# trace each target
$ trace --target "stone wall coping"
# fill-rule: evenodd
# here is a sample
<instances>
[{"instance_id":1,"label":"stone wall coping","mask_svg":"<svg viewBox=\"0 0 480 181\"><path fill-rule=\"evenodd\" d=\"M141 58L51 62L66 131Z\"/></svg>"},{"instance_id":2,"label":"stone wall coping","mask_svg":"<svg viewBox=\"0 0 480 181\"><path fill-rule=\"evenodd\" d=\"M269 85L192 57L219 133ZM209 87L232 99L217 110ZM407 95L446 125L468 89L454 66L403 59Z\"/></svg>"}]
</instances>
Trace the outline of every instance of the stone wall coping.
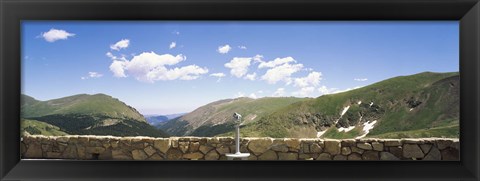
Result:
<instances>
[{"instance_id":1,"label":"stone wall coping","mask_svg":"<svg viewBox=\"0 0 480 181\"><path fill-rule=\"evenodd\" d=\"M434 141L443 140L448 141L459 142L459 138L413 138L391 139L373 138L351 139L335 139L313 138L282 138L260 137L245 137L240 140L273 140L271 141L277 140L284 141L288 140L311 141L344 141L367 142L376 142L395 141L399 141L409 143L416 143L424 141ZM148 139L153 140L195 140L204 139L233 140L235 137L175 137L163 138L140 136L131 136L127 137L111 136L89 135L77 135L55 136L34 135L22 136L22 138L29 138L27 137L35 138L46 138L50 139L65 138L85 138L104 139L127 140L129 139L138 140Z\"/></svg>"}]
</instances>

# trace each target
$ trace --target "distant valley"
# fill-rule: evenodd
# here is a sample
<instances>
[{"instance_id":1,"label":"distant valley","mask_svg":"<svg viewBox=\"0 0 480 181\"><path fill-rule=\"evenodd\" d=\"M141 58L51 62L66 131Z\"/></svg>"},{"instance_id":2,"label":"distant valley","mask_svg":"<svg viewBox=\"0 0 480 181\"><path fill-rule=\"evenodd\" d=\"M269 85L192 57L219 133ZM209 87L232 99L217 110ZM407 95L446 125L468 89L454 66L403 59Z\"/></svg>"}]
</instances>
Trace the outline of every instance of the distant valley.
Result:
<instances>
[{"instance_id":1,"label":"distant valley","mask_svg":"<svg viewBox=\"0 0 480 181\"><path fill-rule=\"evenodd\" d=\"M188 113L177 113L179 114L175 114L159 115L144 115L146 119L147 122L151 125L157 127L165 123L170 120L184 115Z\"/></svg>"}]
</instances>

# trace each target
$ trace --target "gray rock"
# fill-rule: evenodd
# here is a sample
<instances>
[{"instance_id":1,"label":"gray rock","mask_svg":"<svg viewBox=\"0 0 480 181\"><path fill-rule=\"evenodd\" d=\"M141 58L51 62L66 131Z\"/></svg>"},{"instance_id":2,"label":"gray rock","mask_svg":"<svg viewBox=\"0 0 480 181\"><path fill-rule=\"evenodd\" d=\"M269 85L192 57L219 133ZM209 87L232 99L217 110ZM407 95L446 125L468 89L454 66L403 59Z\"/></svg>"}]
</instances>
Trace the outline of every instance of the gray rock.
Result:
<instances>
[{"instance_id":1,"label":"gray rock","mask_svg":"<svg viewBox=\"0 0 480 181\"><path fill-rule=\"evenodd\" d=\"M349 155L348 154L347 160L362 160L362 156L358 153L353 153Z\"/></svg>"},{"instance_id":2,"label":"gray rock","mask_svg":"<svg viewBox=\"0 0 480 181\"><path fill-rule=\"evenodd\" d=\"M219 154L214 150L212 150L208 152L205 156L205 160L218 160L219 158Z\"/></svg>"},{"instance_id":3,"label":"gray rock","mask_svg":"<svg viewBox=\"0 0 480 181\"><path fill-rule=\"evenodd\" d=\"M289 147L289 151L290 149L293 150L299 150L300 148L300 143L299 139L291 138L287 138L289 139L285 139L285 142L288 147Z\"/></svg>"},{"instance_id":4,"label":"gray rock","mask_svg":"<svg viewBox=\"0 0 480 181\"><path fill-rule=\"evenodd\" d=\"M217 148L216 149L217 152L221 155L225 155L226 153L230 153L230 148L227 146L223 146L223 145Z\"/></svg>"},{"instance_id":5,"label":"gray rock","mask_svg":"<svg viewBox=\"0 0 480 181\"><path fill-rule=\"evenodd\" d=\"M46 155L47 158L56 159L62 158L61 153L57 152L47 152Z\"/></svg>"},{"instance_id":6,"label":"gray rock","mask_svg":"<svg viewBox=\"0 0 480 181\"><path fill-rule=\"evenodd\" d=\"M341 150L342 155L348 155L352 153L351 148L349 147L342 147Z\"/></svg>"},{"instance_id":7,"label":"gray rock","mask_svg":"<svg viewBox=\"0 0 480 181\"><path fill-rule=\"evenodd\" d=\"M198 142L191 142L189 146L189 152L195 152L199 150L200 143Z\"/></svg>"},{"instance_id":8,"label":"gray rock","mask_svg":"<svg viewBox=\"0 0 480 181\"><path fill-rule=\"evenodd\" d=\"M452 140L438 140L436 141L437 145L437 148L440 150L442 150L450 146L453 142Z\"/></svg>"},{"instance_id":9,"label":"gray rock","mask_svg":"<svg viewBox=\"0 0 480 181\"><path fill-rule=\"evenodd\" d=\"M127 153L122 150L118 149L114 149L113 151L112 149L112 159L117 160L132 160L131 153L129 154Z\"/></svg>"},{"instance_id":10,"label":"gray rock","mask_svg":"<svg viewBox=\"0 0 480 181\"><path fill-rule=\"evenodd\" d=\"M200 144L199 149L203 154L209 153L208 152L213 149L213 147L202 145L201 146Z\"/></svg>"},{"instance_id":11,"label":"gray rock","mask_svg":"<svg viewBox=\"0 0 480 181\"><path fill-rule=\"evenodd\" d=\"M296 153L278 153L279 160L298 160L298 154Z\"/></svg>"},{"instance_id":12,"label":"gray rock","mask_svg":"<svg viewBox=\"0 0 480 181\"><path fill-rule=\"evenodd\" d=\"M259 156L258 155L258 160L276 160L278 159L277 156L276 152L271 150L269 150L265 152Z\"/></svg>"},{"instance_id":13,"label":"gray rock","mask_svg":"<svg viewBox=\"0 0 480 181\"><path fill-rule=\"evenodd\" d=\"M373 150L378 151L383 151L384 149L384 145L382 143L378 142L372 142L371 144L373 148Z\"/></svg>"},{"instance_id":14,"label":"gray rock","mask_svg":"<svg viewBox=\"0 0 480 181\"><path fill-rule=\"evenodd\" d=\"M324 144L325 144L325 146L324 151L331 154L332 155L336 155L340 154L341 150L340 151L341 147L341 142L338 140L326 140Z\"/></svg>"},{"instance_id":15,"label":"gray rock","mask_svg":"<svg viewBox=\"0 0 480 181\"><path fill-rule=\"evenodd\" d=\"M380 152L380 160L400 160L400 159L391 153L389 152Z\"/></svg>"},{"instance_id":16,"label":"gray rock","mask_svg":"<svg viewBox=\"0 0 480 181\"><path fill-rule=\"evenodd\" d=\"M35 143L31 142L33 143L29 144L27 151L25 153L25 158L42 158L43 154L42 153L42 148L40 144L39 143Z\"/></svg>"},{"instance_id":17,"label":"gray rock","mask_svg":"<svg viewBox=\"0 0 480 181\"><path fill-rule=\"evenodd\" d=\"M155 154L153 155L146 160L153 160L157 161L160 160L164 160L164 158L158 154Z\"/></svg>"},{"instance_id":18,"label":"gray rock","mask_svg":"<svg viewBox=\"0 0 480 181\"><path fill-rule=\"evenodd\" d=\"M365 160L379 160L379 152L375 151L365 151L362 155L362 159Z\"/></svg>"},{"instance_id":19,"label":"gray rock","mask_svg":"<svg viewBox=\"0 0 480 181\"><path fill-rule=\"evenodd\" d=\"M355 146L356 144L356 140L354 139L344 139L341 141L341 145L342 147L346 147Z\"/></svg>"},{"instance_id":20,"label":"gray rock","mask_svg":"<svg viewBox=\"0 0 480 181\"><path fill-rule=\"evenodd\" d=\"M132 152L132 156L134 160L144 160L148 158L147 154L142 150L133 150Z\"/></svg>"},{"instance_id":21,"label":"gray rock","mask_svg":"<svg viewBox=\"0 0 480 181\"><path fill-rule=\"evenodd\" d=\"M335 155L333 159L334 160L347 160L347 156L343 155Z\"/></svg>"},{"instance_id":22,"label":"gray rock","mask_svg":"<svg viewBox=\"0 0 480 181\"><path fill-rule=\"evenodd\" d=\"M313 155L315 154L306 154L300 153L298 157L300 161L301 160L309 160L317 157Z\"/></svg>"},{"instance_id":23,"label":"gray rock","mask_svg":"<svg viewBox=\"0 0 480 181\"><path fill-rule=\"evenodd\" d=\"M447 148L441 151L442 156L442 160L449 161L458 161L459 159L459 151L457 149L450 147L448 148Z\"/></svg>"},{"instance_id":24,"label":"gray rock","mask_svg":"<svg viewBox=\"0 0 480 181\"><path fill-rule=\"evenodd\" d=\"M160 151L160 152L165 153L167 152L171 145L171 143L169 139L159 139L154 141L154 147Z\"/></svg>"},{"instance_id":25,"label":"gray rock","mask_svg":"<svg viewBox=\"0 0 480 181\"><path fill-rule=\"evenodd\" d=\"M77 157L77 147L74 145L69 145L65 150L62 155L63 158L72 159L78 158Z\"/></svg>"},{"instance_id":26,"label":"gray rock","mask_svg":"<svg viewBox=\"0 0 480 181\"><path fill-rule=\"evenodd\" d=\"M183 153L186 153L189 148L189 142L185 142L181 141L183 142L179 142L179 146L178 146Z\"/></svg>"},{"instance_id":27,"label":"gray rock","mask_svg":"<svg viewBox=\"0 0 480 181\"><path fill-rule=\"evenodd\" d=\"M320 145L316 144L318 143L313 143L310 147L310 151L313 153L319 153L323 152L323 150Z\"/></svg>"},{"instance_id":28,"label":"gray rock","mask_svg":"<svg viewBox=\"0 0 480 181\"><path fill-rule=\"evenodd\" d=\"M98 159L103 160L112 160L113 156L112 155L112 150L110 149L108 149L106 150L100 154L99 155Z\"/></svg>"},{"instance_id":29,"label":"gray rock","mask_svg":"<svg viewBox=\"0 0 480 181\"><path fill-rule=\"evenodd\" d=\"M318 160L332 160L332 158L330 154L326 153L322 153L315 159Z\"/></svg>"},{"instance_id":30,"label":"gray rock","mask_svg":"<svg viewBox=\"0 0 480 181\"><path fill-rule=\"evenodd\" d=\"M265 139L259 139L250 141L248 145L248 149L256 155L259 155L263 153L269 149L271 149L270 148L272 144L272 140L267 138L263 138Z\"/></svg>"},{"instance_id":31,"label":"gray rock","mask_svg":"<svg viewBox=\"0 0 480 181\"><path fill-rule=\"evenodd\" d=\"M396 146L394 147L390 147L388 148L389 152L396 156L396 157L401 158L402 158L403 152L403 148L400 146Z\"/></svg>"},{"instance_id":32,"label":"gray rock","mask_svg":"<svg viewBox=\"0 0 480 181\"><path fill-rule=\"evenodd\" d=\"M183 155L183 158L191 160L197 160L203 158L204 155L202 153L198 152L193 152L195 153L188 153Z\"/></svg>"},{"instance_id":33,"label":"gray rock","mask_svg":"<svg viewBox=\"0 0 480 181\"><path fill-rule=\"evenodd\" d=\"M384 141L384 146L389 147L396 146L400 146L402 145L400 140L394 139L389 139Z\"/></svg>"},{"instance_id":34,"label":"gray rock","mask_svg":"<svg viewBox=\"0 0 480 181\"><path fill-rule=\"evenodd\" d=\"M166 154L166 159L169 160L179 160L181 159L183 154L181 150L172 148L168 150Z\"/></svg>"},{"instance_id":35,"label":"gray rock","mask_svg":"<svg viewBox=\"0 0 480 181\"><path fill-rule=\"evenodd\" d=\"M423 159L424 160L441 160L441 154L439 150L435 147L432 147L428 153Z\"/></svg>"},{"instance_id":36,"label":"gray rock","mask_svg":"<svg viewBox=\"0 0 480 181\"><path fill-rule=\"evenodd\" d=\"M424 156L424 154L418 145L414 144L404 144L403 147L403 157L408 158L423 158Z\"/></svg>"},{"instance_id":37,"label":"gray rock","mask_svg":"<svg viewBox=\"0 0 480 181\"><path fill-rule=\"evenodd\" d=\"M364 143L366 142L362 143L357 143L357 147L364 150L372 150L373 149L371 144L369 143Z\"/></svg>"},{"instance_id":38,"label":"gray rock","mask_svg":"<svg viewBox=\"0 0 480 181\"><path fill-rule=\"evenodd\" d=\"M364 150L361 149L357 147L351 147L351 151L355 153L363 154Z\"/></svg>"},{"instance_id":39,"label":"gray rock","mask_svg":"<svg viewBox=\"0 0 480 181\"><path fill-rule=\"evenodd\" d=\"M289 149L287 145L285 144L275 144L271 147L271 151L272 150L280 152L288 152Z\"/></svg>"},{"instance_id":40,"label":"gray rock","mask_svg":"<svg viewBox=\"0 0 480 181\"><path fill-rule=\"evenodd\" d=\"M103 153L106 149L103 147L87 147L86 150L87 153L98 154L99 154Z\"/></svg>"},{"instance_id":41,"label":"gray rock","mask_svg":"<svg viewBox=\"0 0 480 181\"><path fill-rule=\"evenodd\" d=\"M149 146L144 149L144 150L146 154L150 157L151 156L155 153L156 153L156 149L151 146Z\"/></svg>"},{"instance_id":42,"label":"gray rock","mask_svg":"<svg viewBox=\"0 0 480 181\"><path fill-rule=\"evenodd\" d=\"M423 144L426 142L422 139L414 138L405 138L407 139L402 139L403 143L410 144Z\"/></svg>"},{"instance_id":43,"label":"gray rock","mask_svg":"<svg viewBox=\"0 0 480 181\"><path fill-rule=\"evenodd\" d=\"M429 152L431 148L433 146L429 144L423 144L421 145L420 146L420 147L422 150L424 154L430 153Z\"/></svg>"},{"instance_id":44,"label":"gray rock","mask_svg":"<svg viewBox=\"0 0 480 181\"><path fill-rule=\"evenodd\" d=\"M312 153L310 152L310 148L309 144L305 143L302 144L302 149L303 153Z\"/></svg>"}]
</instances>

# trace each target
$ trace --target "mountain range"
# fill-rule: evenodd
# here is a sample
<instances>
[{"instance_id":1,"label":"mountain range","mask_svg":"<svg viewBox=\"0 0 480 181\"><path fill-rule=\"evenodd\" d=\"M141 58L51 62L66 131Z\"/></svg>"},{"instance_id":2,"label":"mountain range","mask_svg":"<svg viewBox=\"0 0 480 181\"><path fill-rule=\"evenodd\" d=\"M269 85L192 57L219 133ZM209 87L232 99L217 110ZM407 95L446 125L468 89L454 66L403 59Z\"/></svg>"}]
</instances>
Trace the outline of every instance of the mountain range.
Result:
<instances>
[{"instance_id":1,"label":"mountain range","mask_svg":"<svg viewBox=\"0 0 480 181\"><path fill-rule=\"evenodd\" d=\"M305 138L361 138L365 137L386 138L430 137L459 137L459 127L460 77L458 72L440 73L424 72L418 74L395 77L356 89L340 93L329 94L314 98L280 97L267 97L255 99L242 97L215 101L200 107L189 113L172 115L153 115L143 116L134 108L113 97L103 94L89 95L85 94L77 95L46 101L40 101L26 95L22 95L21 115L22 121L22 130L31 134L56 135L75 134L87 134L125 136L150 136L157 137L178 136L233 136L234 127L232 113L237 112L243 115L243 123L241 127L241 134L245 137L271 137L280 138L284 137Z\"/></svg>"},{"instance_id":2,"label":"mountain range","mask_svg":"<svg viewBox=\"0 0 480 181\"><path fill-rule=\"evenodd\" d=\"M145 118L134 108L113 97L103 94L88 95L86 94L81 94L62 98L45 101L39 101L32 97L26 95L22 95L21 100L21 118L28 121L22 121L22 129L36 130L42 132L38 125L38 122L49 124L51 128L59 128L59 131L70 134L86 135L84 134L123 136L143 136L166 137L169 135L148 124Z\"/></svg>"},{"instance_id":3,"label":"mountain range","mask_svg":"<svg viewBox=\"0 0 480 181\"><path fill-rule=\"evenodd\" d=\"M459 88L460 78L458 72L444 73L423 72L418 74L391 78L368 86L341 93L324 95L316 98L299 98L287 97L254 99L246 98L229 99L217 101L198 108L194 111L176 119L171 120L160 126L162 130L172 135L179 136L233 136L232 112L238 112L244 116L244 123L241 130L242 136L253 137L266 136L270 137L327 138L359 138L368 137L391 138L420 137L459 137Z\"/></svg>"}]
</instances>

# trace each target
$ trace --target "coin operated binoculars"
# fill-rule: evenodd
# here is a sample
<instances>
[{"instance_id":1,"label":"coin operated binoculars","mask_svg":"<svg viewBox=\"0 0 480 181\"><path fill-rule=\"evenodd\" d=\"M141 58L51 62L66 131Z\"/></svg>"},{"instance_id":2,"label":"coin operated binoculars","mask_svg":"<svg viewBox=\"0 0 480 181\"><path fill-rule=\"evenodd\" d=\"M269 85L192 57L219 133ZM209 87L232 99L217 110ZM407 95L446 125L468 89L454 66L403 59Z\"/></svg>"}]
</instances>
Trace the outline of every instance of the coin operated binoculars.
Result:
<instances>
[{"instance_id":1,"label":"coin operated binoculars","mask_svg":"<svg viewBox=\"0 0 480 181\"><path fill-rule=\"evenodd\" d=\"M250 155L250 153L241 153L240 150L240 126L242 123L242 116L238 113L235 112L233 115L235 126L235 137L236 149L234 154L228 153L226 155L228 159L228 160L232 160L235 158L239 158L242 160L247 160L247 159Z\"/></svg>"}]
</instances>

